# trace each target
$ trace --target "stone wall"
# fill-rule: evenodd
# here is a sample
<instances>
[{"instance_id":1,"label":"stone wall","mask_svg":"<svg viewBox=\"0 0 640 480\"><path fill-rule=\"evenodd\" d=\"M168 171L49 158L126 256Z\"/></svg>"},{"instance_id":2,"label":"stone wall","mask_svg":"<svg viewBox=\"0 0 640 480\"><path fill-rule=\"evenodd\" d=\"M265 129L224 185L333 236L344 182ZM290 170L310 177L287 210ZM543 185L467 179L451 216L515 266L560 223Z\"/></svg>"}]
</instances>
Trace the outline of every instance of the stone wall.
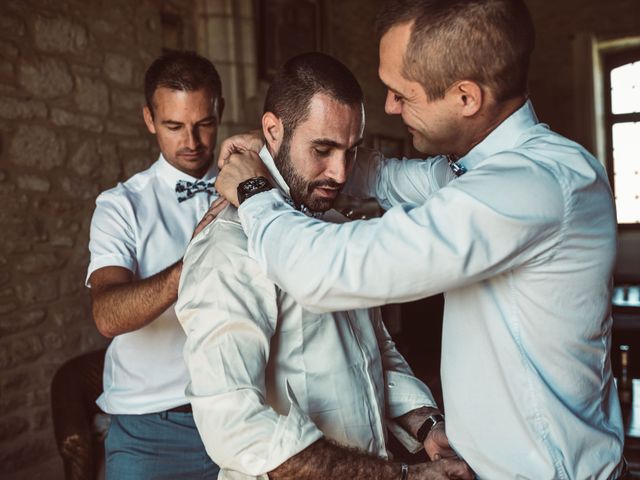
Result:
<instances>
[{"instance_id":1,"label":"stone wall","mask_svg":"<svg viewBox=\"0 0 640 480\"><path fill-rule=\"evenodd\" d=\"M54 445L49 404L49 386L55 370L69 358L105 346L90 317L88 293L83 284L88 262L88 230L96 194L151 164L157 153L153 138L146 131L141 118L143 70L164 46L195 48L212 59L220 68L228 103L221 133L230 133L257 125L267 84L257 79L254 43L254 12L251 0L0 0L0 243L0 478L13 479L62 479L62 467ZM531 92L541 119L562 133L579 138L577 105L581 101L573 86L580 82L576 75L572 38L582 34L610 35L640 33L637 0L568 0L552 3L542 0L528 0L538 32L538 45L532 63ZM386 116L383 109L385 91L377 76L377 44L373 36L373 19L381 0L325 0L326 52L335 55L351 68L364 88L367 104L367 133L409 139L399 119ZM168 36L164 36L161 11L183 19ZM639 250L637 238L627 248Z\"/></svg>"},{"instance_id":2,"label":"stone wall","mask_svg":"<svg viewBox=\"0 0 640 480\"><path fill-rule=\"evenodd\" d=\"M156 156L152 138L147 134L139 112L143 103L142 82L145 67L161 50L161 24L157 5L152 0L132 1L121 0L97 1L1 0L0 5L0 321L0 477L7 479L62 479L62 471L54 443L49 402L49 386L54 372L66 359L106 345L91 321L87 290L83 285L88 259L88 229L96 195L149 164Z\"/></svg>"}]
</instances>

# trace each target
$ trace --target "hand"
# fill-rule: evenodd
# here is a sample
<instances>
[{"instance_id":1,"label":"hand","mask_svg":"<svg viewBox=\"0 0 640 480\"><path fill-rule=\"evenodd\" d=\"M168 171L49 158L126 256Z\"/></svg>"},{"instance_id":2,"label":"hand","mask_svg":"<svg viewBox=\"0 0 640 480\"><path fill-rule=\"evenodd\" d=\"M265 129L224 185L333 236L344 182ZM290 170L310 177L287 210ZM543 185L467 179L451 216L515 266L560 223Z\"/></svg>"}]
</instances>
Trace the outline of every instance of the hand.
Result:
<instances>
[{"instance_id":1,"label":"hand","mask_svg":"<svg viewBox=\"0 0 640 480\"><path fill-rule=\"evenodd\" d=\"M215 185L216 190L222 196L235 206L238 207L239 203L237 196L237 188L240 183L251 178L263 176L272 181L271 176L256 152L248 150L241 153L234 153L228 156L218 175Z\"/></svg>"},{"instance_id":2,"label":"hand","mask_svg":"<svg viewBox=\"0 0 640 480\"><path fill-rule=\"evenodd\" d=\"M424 442L424 447L426 452L431 460L438 460L442 458L456 458L457 456L456 452L452 449L446 435L444 422L435 424L428 434Z\"/></svg>"},{"instance_id":3,"label":"hand","mask_svg":"<svg viewBox=\"0 0 640 480\"><path fill-rule=\"evenodd\" d=\"M437 461L418 464L409 466L409 478L412 480L424 479L422 480L436 480L451 479L474 480L475 476L473 472L470 468L463 460L457 459L442 459Z\"/></svg>"},{"instance_id":4,"label":"hand","mask_svg":"<svg viewBox=\"0 0 640 480\"><path fill-rule=\"evenodd\" d=\"M256 129L244 134L237 134L223 141L221 145L218 160L218 166L221 170L226 162L229 156L235 153L242 152L249 150L259 153L264 144L262 133L261 129Z\"/></svg>"},{"instance_id":5,"label":"hand","mask_svg":"<svg viewBox=\"0 0 640 480\"><path fill-rule=\"evenodd\" d=\"M220 197L212 202L208 210L200 221L197 225L192 235L192 239L196 237L204 228L214 220L217 216L229 203L227 200L222 197Z\"/></svg>"}]
</instances>

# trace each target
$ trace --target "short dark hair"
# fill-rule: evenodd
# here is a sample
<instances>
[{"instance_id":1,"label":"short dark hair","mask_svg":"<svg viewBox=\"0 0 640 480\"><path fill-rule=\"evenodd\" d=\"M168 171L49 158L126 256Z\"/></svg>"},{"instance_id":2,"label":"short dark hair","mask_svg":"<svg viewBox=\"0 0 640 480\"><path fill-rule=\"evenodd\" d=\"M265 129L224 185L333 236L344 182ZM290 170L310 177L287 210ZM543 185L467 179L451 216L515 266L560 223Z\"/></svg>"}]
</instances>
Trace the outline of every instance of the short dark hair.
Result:
<instances>
[{"instance_id":1,"label":"short dark hair","mask_svg":"<svg viewBox=\"0 0 640 480\"><path fill-rule=\"evenodd\" d=\"M526 94L529 63L535 40L534 28L530 14L523 0L389 0L382 8L377 17L376 28L379 39L395 25L414 22L408 46L403 59L403 76L422 85L428 98L432 100L443 97L448 87L458 80L471 80L491 89L498 100L505 100Z\"/></svg>"},{"instance_id":2,"label":"short dark hair","mask_svg":"<svg viewBox=\"0 0 640 480\"><path fill-rule=\"evenodd\" d=\"M192 51L181 51L173 50L165 53L156 59L149 67L146 72L144 81L145 95L147 105L153 115L153 96L157 88L164 87L174 90L193 91L205 88L209 90L215 100L223 95L220 77L214 65L207 59Z\"/></svg>"},{"instance_id":3,"label":"short dark hair","mask_svg":"<svg viewBox=\"0 0 640 480\"><path fill-rule=\"evenodd\" d=\"M293 57L284 63L278 70L267 92L264 107L264 112L271 112L279 118L283 123L285 137L289 136L299 123L305 120L309 114L309 105L313 96L318 93L323 93L345 105L361 105L363 101L363 92L357 80L353 74L346 66L336 59L328 55L317 52L308 52Z\"/></svg>"}]
</instances>

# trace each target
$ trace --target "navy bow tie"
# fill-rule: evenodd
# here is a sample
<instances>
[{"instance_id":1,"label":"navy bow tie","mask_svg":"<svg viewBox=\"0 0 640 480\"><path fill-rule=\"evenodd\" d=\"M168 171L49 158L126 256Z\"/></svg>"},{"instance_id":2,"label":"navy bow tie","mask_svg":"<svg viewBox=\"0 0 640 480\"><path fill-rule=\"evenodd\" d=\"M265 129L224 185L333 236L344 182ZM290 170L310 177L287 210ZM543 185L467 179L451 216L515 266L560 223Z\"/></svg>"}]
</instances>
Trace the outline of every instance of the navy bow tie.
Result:
<instances>
[{"instance_id":1,"label":"navy bow tie","mask_svg":"<svg viewBox=\"0 0 640 480\"><path fill-rule=\"evenodd\" d=\"M457 162L457 158L453 156L448 155L447 158L450 167L454 174L458 177L462 176L463 174L467 172L467 170L463 165L459 165Z\"/></svg>"},{"instance_id":2,"label":"navy bow tie","mask_svg":"<svg viewBox=\"0 0 640 480\"><path fill-rule=\"evenodd\" d=\"M214 181L207 182L202 180L200 180L193 182L182 180L178 180L175 187L175 191L177 196L178 202L182 202L191 198L197 193L203 192L212 195L217 193L214 187Z\"/></svg>"}]
</instances>

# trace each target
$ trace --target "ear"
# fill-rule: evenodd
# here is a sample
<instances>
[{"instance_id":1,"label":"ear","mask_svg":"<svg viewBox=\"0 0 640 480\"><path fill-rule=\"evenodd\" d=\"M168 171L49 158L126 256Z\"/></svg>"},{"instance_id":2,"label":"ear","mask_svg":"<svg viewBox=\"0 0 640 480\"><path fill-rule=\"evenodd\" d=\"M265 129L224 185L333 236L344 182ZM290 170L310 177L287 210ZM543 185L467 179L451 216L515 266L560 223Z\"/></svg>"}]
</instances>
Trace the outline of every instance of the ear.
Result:
<instances>
[{"instance_id":1,"label":"ear","mask_svg":"<svg viewBox=\"0 0 640 480\"><path fill-rule=\"evenodd\" d=\"M479 84L473 81L464 80L457 83L450 91L455 96L454 100L459 108L463 117L470 117L476 114L482 108L484 100L485 100L483 91Z\"/></svg>"},{"instance_id":2,"label":"ear","mask_svg":"<svg viewBox=\"0 0 640 480\"><path fill-rule=\"evenodd\" d=\"M225 105L225 101L224 97L219 97L216 102L216 107L218 118L218 123L221 123L223 113Z\"/></svg>"},{"instance_id":3,"label":"ear","mask_svg":"<svg viewBox=\"0 0 640 480\"><path fill-rule=\"evenodd\" d=\"M156 135L156 131L155 126L153 120L153 116L148 106L146 104L143 108L143 117L146 125L149 132Z\"/></svg>"},{"instance_id":4,"label":"ear","mask_svg":"<svg viewBox=\"0 0 640 480\"><path fill-rule=\"evenodd\" d=\"M279 151L280 146L281 146L284 134L284 129L281 119L271 112L265 112L262 118L262 128L264 137L269 147L270 151L275 152Z\"/></svg>"}]
</instances>

